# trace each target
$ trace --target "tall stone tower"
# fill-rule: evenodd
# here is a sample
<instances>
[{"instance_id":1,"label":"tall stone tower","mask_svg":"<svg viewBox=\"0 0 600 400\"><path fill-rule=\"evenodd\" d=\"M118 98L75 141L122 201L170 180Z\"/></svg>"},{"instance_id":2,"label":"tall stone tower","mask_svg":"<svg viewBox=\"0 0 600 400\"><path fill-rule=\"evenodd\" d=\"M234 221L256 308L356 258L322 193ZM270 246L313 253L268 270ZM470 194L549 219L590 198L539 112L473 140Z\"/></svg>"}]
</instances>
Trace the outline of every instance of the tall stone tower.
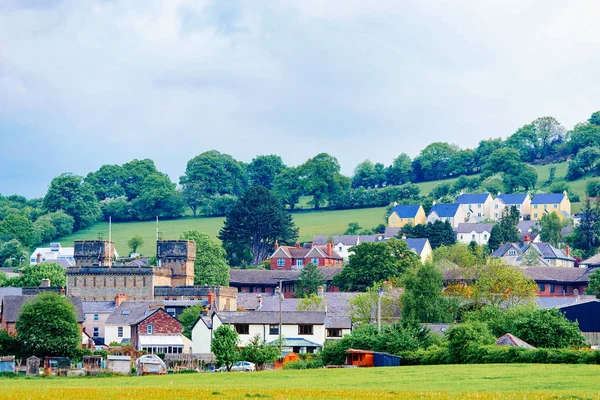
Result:
<instances>
[{"instance_id":1,"label":"tall stone tower","mask_svg":"<svg viewBox=\"0 0 600 400\"><path fill-rule=\"evenodd\" d=\"M173 287L182 286L194 286L194 264L196 257L196 243L191 240L159 240L157 243L157 257L159 269L163 268L167 268L171 270L172 274L171 282Z\"/></svg>"},{"instance_id":2,"label":"tall stone tower","mask_svg":"<svg viewBox=\"0 0 600 400\"><path fill-rule=\"evenodd\" d=\"M114 244L112 241L98 240L79 240L74 242L74 251L75 267L77 268L97 266L106 267L111 267L114 260Z\"/></svg>"}]
</instances>

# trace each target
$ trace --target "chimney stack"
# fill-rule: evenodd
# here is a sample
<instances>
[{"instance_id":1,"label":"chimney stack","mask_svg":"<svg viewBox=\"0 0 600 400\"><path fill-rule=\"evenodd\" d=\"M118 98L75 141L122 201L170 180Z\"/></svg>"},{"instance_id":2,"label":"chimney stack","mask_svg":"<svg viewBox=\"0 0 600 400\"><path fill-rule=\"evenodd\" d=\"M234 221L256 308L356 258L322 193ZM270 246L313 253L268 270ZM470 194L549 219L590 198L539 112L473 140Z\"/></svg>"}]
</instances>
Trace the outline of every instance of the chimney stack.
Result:
<instances>
[{"instance_id":1,"label":"chimney stack","mask_svg":"<svg viewBox=\"0 0 600 400\"><path fill-rule=\"evenodd\" d=\"M298 240L295 245L296 248L300 248L300 244Z\"/></svg>"},{"instance_id":2,"label":"chimney stack","mask_svg":"<svg viewBox=\"0 0 600 400\"><path fill-rule=\"evenodd\" d=\"M125 294L117 294L115 297L115 306L118 307L125 301L126 301L127 297Z\"/></svg>"},{"instance_id":3,"label":"chimney stack","mask_svg":"<svg viewBox=\"0 0 600 400\"><path fill-rule=\"evenodd\" d=\"M324 293L324 287L321 285L319 285L317 289L317 296L322 297L323 297Z\"/></svg>"},{"instance_id":4,"label":"chimney stack","mask_svg":"<svg viewBox=\"0 0 600 400\"><path fill-rule=\"evenodd\" d=\"M524 239L523 243L526 245L529 245L531 241L530 236L526 235L525 234Z\"/></svg>"},{"instance_id":5,"label":"chimney stack","mask_svg":"<svg viewBox=\"0 0 600 400\"><path fill-rule=\"evenodd\" d=\"M568 244L567 243L565 250L566 255L569 256L570 256L570 248Z\"/></svg>"},{"instance_id":6,"label":"chimney stack","mask_svg":"<svg viewBox=\"0 0 600 400\"><path fill-rule=\"evenodd\" d=\"M215 307L214 306L214 293L211 291L209 291L208 296L208 304L210 309L213 310L217 308Z\"/></svg>"},{"instance_id":7,"label":"chimney stack","mask_svg":"<svg viewBox=\"0 0 600 400\"><path fill-rule=\"evenodd\" d=\"M47 288L50 287L50 283L51 283L50 279L45 278L41 280L39 287Z\"/></svg>"},{"instance_id":8,"label":"chimney stack","mask_svg":"<svg viewBox=\"0 0 600 400\"><path fill-rule=\"evenodd\" d=\"M333 244L330 242L328 242L327 245L327 254L330 256L332 256L333 248Z\"/></svg>"},{"instance_id":9,"label":"chimney stack","mask_svg":"<svg viewBox=\"0 0 600 400\"><path fill-rule=\"evenodd\" d=\"M262 307L263 303L262 299L262 295L260 294L258 294L257 297L257 304L256 311L259 311Z\"/></svg>"},{"instance_id":10,"label":"chimney stack","mask_svg":"<svg viewBox=\"0 0 600 400\"><path fill-rule=\"evenodd\" d=\"M275 241L274 250L277 251L279 247L278 240Z\"/></svg>"},{"instance_id":11,"label":"chimney stack","mask_svg":"<svg viewBox=\"0 0 600 400\"><path fill-rule=\"evenodd\" d=\"M42 261L42 255L41 253L37 253L36 258L36 264L40 264Z\"/></svg>"},{"instance_id":12,"label":"chimney stack","mask_svg":"<svg viewBox=\"0 0 600 400\"><path fill-rule=\"evenodd\" d=\"M402 240L406 240L407 238L406 234L404 232L402 235Z\"/></svg>"}]
</instances>

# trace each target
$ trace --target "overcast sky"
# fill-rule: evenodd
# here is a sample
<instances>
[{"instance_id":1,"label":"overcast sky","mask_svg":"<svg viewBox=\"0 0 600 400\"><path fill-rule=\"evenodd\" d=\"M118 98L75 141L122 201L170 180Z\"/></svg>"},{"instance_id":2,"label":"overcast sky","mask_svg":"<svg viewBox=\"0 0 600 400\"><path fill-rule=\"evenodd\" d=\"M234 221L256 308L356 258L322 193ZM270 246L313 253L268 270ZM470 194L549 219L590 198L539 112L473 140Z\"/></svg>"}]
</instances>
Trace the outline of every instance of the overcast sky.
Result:
<instances>
[{"instance_id":1,"label":"overcast sky","mask_svg":"<svg viewBox=\"0 0 600 400\"><path fill-rule=\"evenodd\" d=\"M247 162L259 154L279 153L288 165L296 165L321 151L335 155L348 175L359 161L368 159L389 164L401 151L413 156L432 141L447 141L471 148L481 139L508 135L539 116L553 115L569 129L600 107L600 1L549 0L395 1L314 0L282 1L83 1L0 0L0 193L42 196L52 178L65 171L84 175L104 165L149 157L176 182L184 171L187 159L213 148Z\"/></svg>"}]
</instances>

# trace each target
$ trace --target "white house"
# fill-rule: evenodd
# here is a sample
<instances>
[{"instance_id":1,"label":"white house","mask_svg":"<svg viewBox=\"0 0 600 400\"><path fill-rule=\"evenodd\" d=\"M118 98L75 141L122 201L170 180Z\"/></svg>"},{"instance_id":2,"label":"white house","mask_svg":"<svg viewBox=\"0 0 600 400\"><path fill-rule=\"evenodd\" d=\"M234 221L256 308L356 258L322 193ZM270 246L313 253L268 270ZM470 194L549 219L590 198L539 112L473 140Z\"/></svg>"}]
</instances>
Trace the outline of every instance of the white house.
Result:
<instances>
[{"instance_id":1,"label":"white house","mask_svg":"<svg viewBox=\"0 0 600 400\"><path fill-rule=\"evenodd\" d=\"M464 212L465 216L465 222L474 222L489 218L493 199L489 193L485 193L481 194L462 194L457 198L456 203L460 205Z\"/></svg>"},{"instance_id":2,"label":"white house","mask_svg":"<svg viewBox=\"0 0 600 400\"><path fill-rule=\"evenodd\" d=\"M502 217L502 213L505 208L510 208L514 205L520 213L520 220L529 219L530 213L531 197L527 194L499 194L492 202L490 219L498 220Z\"/></svg>"},{"instance_id":3,"label":"white house","mask_svg":"<svg viewBox=\"0 0 600 400\"><path fill-rule=\"evenodd\" d=\"M215 312L210 316L201 316L196 322L192 330L192 354L206 354L210 353L213 330L224 324L232 326L237 332L239 336L239 346L244 347L253 337L257 335L268 343L280 340L279 330L280 312L262 311L239 312ZM325 320L327 312L314 312L284 311L281 313L282 325L281 336L286 339L283 347L294 347L288 350L300 353L315 352L321 348L325 342L326 336Z\"/></svg>"},{"instance_id":4,"label":"white house","mask_svg":"<svg viewBox=\"0 0 600 400\"><path fill-rule=\"evenodd\" d=\"M492 228L496 224L492 223L459 223L456 232L457 242L462 243L469 244L473 241L480 245L485 245L488 243Z\"/></svg>"},{"instance_id":5,"label":"white house","mask_svg":"<svg viewBox=\"0 0 600 400\"><path fill-rule=\"evenodd\" d=\"M465 222L466 215L464 210L462 206L458 204L434 204L427 218L427 222L434 222L438 220L444 221L449 221L453 228L457 227L459 223Z\"/></svg>"},{"instance_id":6,"label":"white house","mask_svg":"<svg viewBox=\"0 0 600 400\"><path fill-rule=\"evenodd\" d=\"M30 265L35 265L44 262L49 262L61 260L65 260L72 265L76 264L75 263L74 258L74 247L63 247L58 243L51 243L50 247L46 247L36 248L34 252L30 255Z\"/></svg>"},{"instance_id":7,"label":"white house","mask_svg":"<svg viewBox=\"0 0 600 400\"><path fill-rule=\"evenodd\" d=\"M104 342L108 345L112 342L124 343L132 341L132 331L131 326L143 320L153 311L164 306L162 301L123 301L122 303L117 299L118 305L113 310L105 321L104 326Z\"/></svg>"},{"instance_id":8,"label":"white house","mask_svg":"<svg viewBox=\"0 0 600 400\"><path fill-rule=\"evenodd\" d=\"M313 246L326 246L330 238L333 242L333 248L344 261L348 261L349 256L354 253L349 249L361 243L368 242L373 242L377 241L378 236L374 235L341 235L337 236L315 235L313 238ZM383 235L381 235L382 239Z\"/></svg>"}]
</instances>

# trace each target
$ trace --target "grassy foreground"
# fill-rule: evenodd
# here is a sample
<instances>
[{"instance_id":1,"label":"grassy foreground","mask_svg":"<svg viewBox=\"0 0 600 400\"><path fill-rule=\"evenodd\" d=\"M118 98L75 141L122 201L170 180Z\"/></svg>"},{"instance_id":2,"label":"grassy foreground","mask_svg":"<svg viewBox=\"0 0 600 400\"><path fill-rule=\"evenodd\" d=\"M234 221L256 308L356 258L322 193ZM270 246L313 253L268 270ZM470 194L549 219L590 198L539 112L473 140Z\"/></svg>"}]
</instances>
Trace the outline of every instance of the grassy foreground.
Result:
<instances>
[{"instance_id":1,"label":"grassy foreground","mask_svg":"<svg viewBox=\"0 0 600 400\"><path fill-rule=\"evenodd\" d=\"M415 366L395 368L280 371L249 373L171 375L155 377L73 378L11 378L0 379L0 392L3 399L17 400L26 399L100 399L104 400L131 399L167 399L174 400L198 398L260 398L293 399L323 398L338 399L360 398L479 399L600 399L600 385L597 378L600 371L599 365L549 365L511 364L507 365L475 365Z\"/></svg>"}]
</instances>

